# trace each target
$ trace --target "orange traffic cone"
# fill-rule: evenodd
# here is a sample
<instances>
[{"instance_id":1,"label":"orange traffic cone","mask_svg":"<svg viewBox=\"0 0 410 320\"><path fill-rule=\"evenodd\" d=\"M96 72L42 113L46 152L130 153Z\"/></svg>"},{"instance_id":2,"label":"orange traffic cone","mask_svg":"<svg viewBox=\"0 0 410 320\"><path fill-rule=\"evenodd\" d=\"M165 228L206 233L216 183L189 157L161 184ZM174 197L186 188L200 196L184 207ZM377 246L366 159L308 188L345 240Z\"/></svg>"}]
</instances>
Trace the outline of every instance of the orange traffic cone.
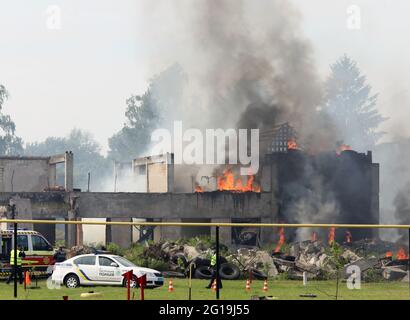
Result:
<instances>
[{"instance_id":1,"label":"orange traffic cone","mask_svg":"<svg viewBox=\"0 0 410 320\"><path fill-rule=\"evenodd\" d=\"M215 279L212 285L212 289L215 293L217 289L217 283Z\"/></svg>"},{"instance_id":2,"label":"orange traffic cone","mask_svg":"<svg viewBox=\"0 0 410 320\"><path fill-rule=\"evenodd\" d=\"M25 277L24 282L25 280L25 285L29 285L31 284L31 280L30 277L29 272L25 272Z\"/></svg>"},{"instance_id":3,"label":"orange traffic cone","mask_svg":"<svg viewBox=\"0 0 410 320\"><path fill-rule=\"evenodd\" d=\"M168 292L173 292L174 291L172 278L170 278L169 283Z\"/></svg>"},{"instance_id":4,"label":"orange traffic cone","mask_svg":"<svg viewBox=\"0 0 410 320\"><path fill-rule=\"evenodd\" d=\"M268 291L268 284L266 279L264 282L263 291L266 292Z\"/></svg>"},{"instance_id":5,"label":"orange traffic cone","mask_svg":"<svg viewBox=\"0 0 410 320\"><path fill-rule=\"evenodd\" d=\"M246 289L245 287L246 291L250 291L250 282L249 278L246 282Z\"/></svg>"}]
</instances>

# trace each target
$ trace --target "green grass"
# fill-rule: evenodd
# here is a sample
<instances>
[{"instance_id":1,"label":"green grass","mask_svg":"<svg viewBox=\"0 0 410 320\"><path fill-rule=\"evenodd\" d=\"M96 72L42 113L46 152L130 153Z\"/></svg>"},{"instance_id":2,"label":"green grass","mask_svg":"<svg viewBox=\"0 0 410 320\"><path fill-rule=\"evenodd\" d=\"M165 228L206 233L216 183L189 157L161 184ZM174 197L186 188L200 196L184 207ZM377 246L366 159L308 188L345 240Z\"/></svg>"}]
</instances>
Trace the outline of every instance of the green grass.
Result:
<instances>
[{"instance_id":1,"label":"green grass","mask_svg":"<svg viewBox=\"0 0 410 320\"><path fill-rule=\"evenodd\" d=\"M281 280L270 280L268 283L269 289L267 293L262 291L263 285L263 281L253 281L250 292L245 292L245 281L240 280L236 281L224 281L220 299L249 300L252 295L265 296L273 296L280 300L300 300L335 299L336 287L335 281L311 281L305 288L301 281ZM87 298L80 298L81 293L85 293L91 291L102 293L102 296L94 299L106 300L125 300L126 296L126 289L121 287L83 287L75 289L70 289L64 288L51 290L47 288L45 281L38 281L38 288L34 288L24 291L23 286L19 286L18 295L18 299L41 300L62 300L62 296L67 295L70 300L87 300ZM339 288L339 300L384 300L395 299L410 300L409 287L408 283L396 282L382 282L380 283L365 283L360 290L348 290L345 283L340 283ZM174 279L174 292L168 294L168 281L164 287L145 290L145 300L179 300L188 299L188 279ZM193 279L192 299L196 300L199 299L210 300L215 299L215 293L204 287L209 283L205 280L201 280ZM6 300L13 299L13 284L7 285L4 282L0 282L0 300ZM317 295L317 298L300 298L299 294L312 293ZM139 290L133 289L131 294L134 293L135 299L139 299ZM32 286L36 285L33 280Z\"/></svg>"}]
</instances>

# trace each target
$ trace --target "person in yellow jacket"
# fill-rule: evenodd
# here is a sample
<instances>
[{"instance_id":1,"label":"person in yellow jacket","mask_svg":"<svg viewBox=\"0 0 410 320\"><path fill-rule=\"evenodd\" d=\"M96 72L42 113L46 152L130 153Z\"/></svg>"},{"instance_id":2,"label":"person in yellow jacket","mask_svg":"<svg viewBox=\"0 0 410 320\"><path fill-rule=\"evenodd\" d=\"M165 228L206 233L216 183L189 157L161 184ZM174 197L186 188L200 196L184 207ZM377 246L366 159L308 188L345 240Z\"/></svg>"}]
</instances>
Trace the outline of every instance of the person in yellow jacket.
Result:
<instances>
[{"instance_id":1,"label":"person in yellow jacket","mask_svg":"<svg viewBox=\"0 0 410 320\"><path fill-rule=\"evenodd\" d=\"M211 258L210 268L209 268L212 273L212 276L209 285L205 288L212 288L212 286L214 282L216 279L216 272L217 256L215 250ZM218 282L219 286L218 284L219 289L222 289L222 283L220 275L219 277Z\"/></svg>"},{"instance_id":2,"label":"person in yellow jacket","mask_svg":"<svg viewBox=\"0 0 410 320\"><path fill-rule=\"evenodd\" d=\"M9 284L13 278L13 277L17 277L18 274L20 284L24 283L23 282L22 262L22 260L25 256L25 254L22 247L18 245L18 249L16 250L17 260L17 264L15 269L14 266L14 261L15 249L11 250L10 257L10 264L12 268L12 271L7 281L7 284Z\"/></svg>"}]
</instances>

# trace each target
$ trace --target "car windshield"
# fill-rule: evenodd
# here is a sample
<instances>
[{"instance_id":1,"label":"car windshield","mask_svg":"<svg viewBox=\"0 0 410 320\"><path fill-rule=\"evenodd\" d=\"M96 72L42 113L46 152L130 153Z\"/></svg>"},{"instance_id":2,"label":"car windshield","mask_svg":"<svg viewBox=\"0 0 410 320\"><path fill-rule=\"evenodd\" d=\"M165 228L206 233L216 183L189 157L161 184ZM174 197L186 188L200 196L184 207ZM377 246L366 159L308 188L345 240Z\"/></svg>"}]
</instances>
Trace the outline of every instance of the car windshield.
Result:
<instances>
[{"instance_id":1,"label":"car windshield","mask_svg":"<svg viewBox=\"0 0 410 320\"><path fill-rule=\"evenodd\" d=\"M126 267L135 267L136 265L124 258L119 256L116 256L115 259L116 260L122 265Z\"/></svg>"}]
</instances>

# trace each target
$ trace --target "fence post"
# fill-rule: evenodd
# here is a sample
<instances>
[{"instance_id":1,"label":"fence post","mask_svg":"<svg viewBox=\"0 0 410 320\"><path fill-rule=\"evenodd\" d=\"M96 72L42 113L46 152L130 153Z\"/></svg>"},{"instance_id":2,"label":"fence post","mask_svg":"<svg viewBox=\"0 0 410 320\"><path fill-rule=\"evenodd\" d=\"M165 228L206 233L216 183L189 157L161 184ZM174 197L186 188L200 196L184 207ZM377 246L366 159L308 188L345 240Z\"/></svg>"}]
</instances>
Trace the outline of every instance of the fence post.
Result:
<instances>
[{"instance_id":1,"label":"fence post","mask_svg":"<svg viewBox=\"0 0 410 320\"><path fill-rule=\"evenodd\" d=\"M219 300L220 298L220 279L219 270L220 266L219 247L219 226L216 226L216 299Z\"/></svg>"},{"instance_id":2,"label":"fence post","mask_svg":"<svg viewBox=\"0 0 410 320\"><path fill-rule=\"evenodd\" d=\"M14 235L13 233L14 241L13 249L14 257L13 256L14 264L12 270L13 275L14 279L14 298L17 298L17 286L18 288L17 281L17 235L18 230L17 225L17 224L18 223L14 222ZM15 204L12 204L11 208L12 210L12 219L15 220L16 220L16 216L15 208L16 208Z\"/></svg>"}]
</instances>

